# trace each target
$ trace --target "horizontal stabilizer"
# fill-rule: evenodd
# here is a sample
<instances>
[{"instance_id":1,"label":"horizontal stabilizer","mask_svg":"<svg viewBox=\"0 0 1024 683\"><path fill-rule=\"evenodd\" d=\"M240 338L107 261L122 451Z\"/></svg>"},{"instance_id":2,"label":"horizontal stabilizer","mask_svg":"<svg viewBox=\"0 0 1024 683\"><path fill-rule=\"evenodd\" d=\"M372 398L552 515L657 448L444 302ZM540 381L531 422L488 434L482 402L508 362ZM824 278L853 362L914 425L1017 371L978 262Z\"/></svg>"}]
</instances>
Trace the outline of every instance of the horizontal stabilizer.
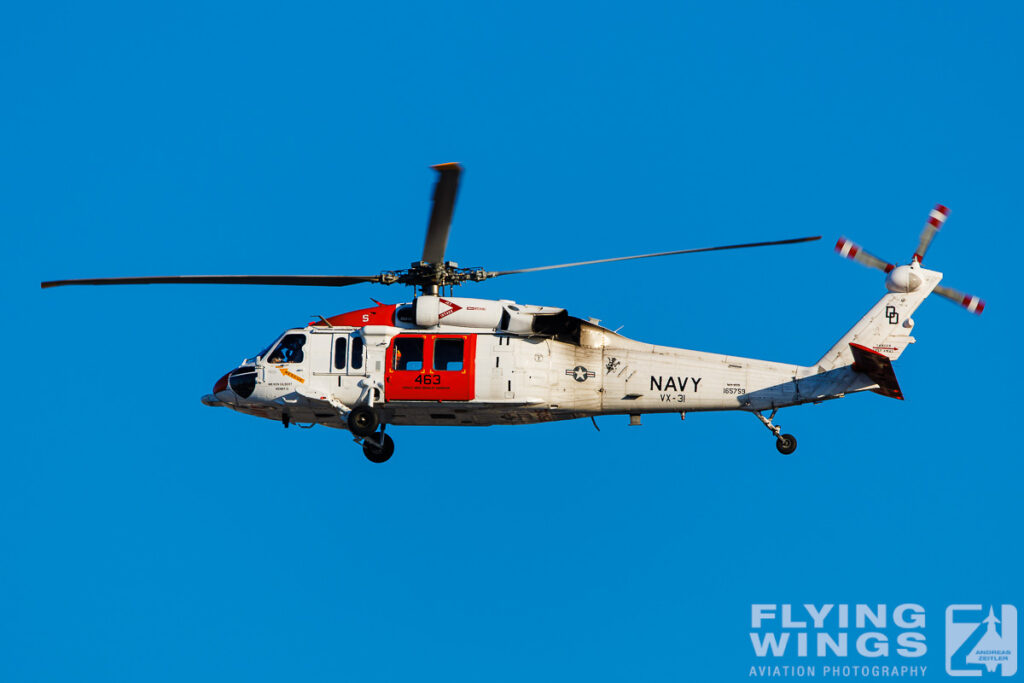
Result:
<instances>
[{"instance_id":1,"label":"horizontal stabilizer","mask_svg":"<svg viewBox=\"0 0 1024 683\"><path fill-rule=\"evenodd\" d=\"M849 344L854 359L853 370L867 376L877 384L879 388L872 390L882 395L900 400L904 399L892 366L891 360L883 354L861 345L854 343Z\"/></svg>"}]
</instances>

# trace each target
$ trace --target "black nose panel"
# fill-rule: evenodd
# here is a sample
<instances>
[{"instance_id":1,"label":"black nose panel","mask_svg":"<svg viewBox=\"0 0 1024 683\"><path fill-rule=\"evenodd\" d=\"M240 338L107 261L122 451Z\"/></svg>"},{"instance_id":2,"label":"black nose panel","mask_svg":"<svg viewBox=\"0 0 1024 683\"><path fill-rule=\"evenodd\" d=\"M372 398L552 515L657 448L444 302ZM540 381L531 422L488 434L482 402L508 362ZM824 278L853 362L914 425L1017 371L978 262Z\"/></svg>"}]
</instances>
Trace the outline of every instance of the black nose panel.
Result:
<instances>
[{"instance_id":1,"label":"black nose panel","mask_svg":"<svg viewBox=\"0 0 1024 683\"><path fill-rule=\"evenodd\" d=\"M256 384L256 371L255 367L249 366L234 369L230 374L228 380L228 384L232 391L242 398L248 398L254 392Z\"/></svg>"}]
</instances>

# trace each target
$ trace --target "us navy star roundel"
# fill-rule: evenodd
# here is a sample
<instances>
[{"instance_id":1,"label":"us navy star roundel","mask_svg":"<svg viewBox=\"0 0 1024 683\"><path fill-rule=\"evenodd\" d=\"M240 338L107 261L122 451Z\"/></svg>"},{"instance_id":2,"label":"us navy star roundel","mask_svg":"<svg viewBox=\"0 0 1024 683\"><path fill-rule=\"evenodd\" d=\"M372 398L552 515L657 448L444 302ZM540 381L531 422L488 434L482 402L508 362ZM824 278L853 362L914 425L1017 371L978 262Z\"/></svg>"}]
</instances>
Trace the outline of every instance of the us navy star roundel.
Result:
<instances>
[{"instance_id":1,"label":"us navy star roundel","mask_svg":"<svg viewBox=\"0 0 1024 683\"><path fill-rule=\"evenodd\" d=\"M573 368L565 370L565 374L572 376L578 382L583 382L591 377L595 377L596 373L587 369L585 366L577 366Z\"/></svg>"}]
</instances>

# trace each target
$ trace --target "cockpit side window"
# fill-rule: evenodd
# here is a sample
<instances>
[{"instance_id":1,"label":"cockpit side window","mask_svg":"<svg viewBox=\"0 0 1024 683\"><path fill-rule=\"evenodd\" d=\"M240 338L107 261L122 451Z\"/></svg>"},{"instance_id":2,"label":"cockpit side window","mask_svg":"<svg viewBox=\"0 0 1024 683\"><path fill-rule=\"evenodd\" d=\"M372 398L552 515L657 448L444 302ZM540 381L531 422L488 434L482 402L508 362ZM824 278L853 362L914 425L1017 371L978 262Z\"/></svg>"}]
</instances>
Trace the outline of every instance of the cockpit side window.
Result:
<instances>
[{"instance_id":1,"label":"cockpit side window","mask_svg":"<svg viewBox=\"0 0 1024 683\"><path fill-rule=\"evenodd\" d=\"M307 337L303 334L287 334L281 341L269 356L268 362L273 363L297 363L302 362L304 358L303 347Z\"/></svg>"}]
</instances>

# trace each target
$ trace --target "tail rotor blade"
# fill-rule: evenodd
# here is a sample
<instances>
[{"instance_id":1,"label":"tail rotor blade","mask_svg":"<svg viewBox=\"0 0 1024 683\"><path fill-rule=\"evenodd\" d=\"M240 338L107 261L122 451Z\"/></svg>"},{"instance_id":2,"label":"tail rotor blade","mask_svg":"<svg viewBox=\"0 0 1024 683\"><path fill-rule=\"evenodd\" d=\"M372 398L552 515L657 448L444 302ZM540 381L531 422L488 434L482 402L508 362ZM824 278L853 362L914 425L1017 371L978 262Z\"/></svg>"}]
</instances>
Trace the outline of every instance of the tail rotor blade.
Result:
<instances>
[{"instance_id":1,"label":"tail rotor blade","mask_svg":"<svg viewBox=\"0 0 1024 683\"><path fill-rule=\"evenodd\" d=\"M922 262L923 258L936 234L947 219L949 214L949 209L943 205L937 204L934 209L930 212L928 220L923 229L920 237L919 244L912 259L920 263Z\"/></svg>"},{"instance_id":2,"label":"tail rotor blade","mask_svg":"<svg viewBox=\"0 0 1024 683\"><path fill-rule=\"evenodd\" d=\"M954 289L939 285L934 288L933 292L954 302L960 305L969 311L979 315L984 311L985 306L985 302L978 297L960 292Z\"/></svg>"},{"instance_id":3,"label":"tail rotor blade","mask_svg":"<svg viewBox=\"0 0 1024 683\"><path fill-rule=\"evenodd\" d=\"M443 262L451 224L462 167L457 163L446 163L432 166L439 174L433 197L433 204L428 226L422 257L422 261L434 264L439 264Z\"/></svg>"},{"instance_id":4,"label":"tail rotor blade","mask_svg":"<svg viewBox=\"0 0 1024 683\"><path fill-rule=\"evenodd\" d=\"M851 259L869 267L875 268L887 273L891 272L896 266L865 251L858 245L848 240L844 237L840 237L835 246L835 251L845 258Z\"/></svg>"}]
</instances>

